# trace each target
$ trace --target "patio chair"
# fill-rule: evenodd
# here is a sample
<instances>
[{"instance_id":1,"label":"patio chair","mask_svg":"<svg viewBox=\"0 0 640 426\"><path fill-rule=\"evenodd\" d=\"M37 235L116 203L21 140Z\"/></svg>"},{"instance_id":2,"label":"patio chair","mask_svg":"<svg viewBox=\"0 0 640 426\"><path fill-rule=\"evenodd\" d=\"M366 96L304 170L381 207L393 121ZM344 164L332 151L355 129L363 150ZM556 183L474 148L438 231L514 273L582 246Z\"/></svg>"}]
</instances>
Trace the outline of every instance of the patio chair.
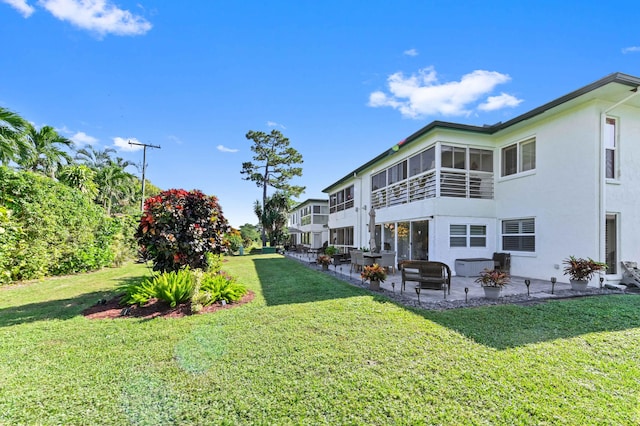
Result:
<instances>
[{"instance_id":1,"label":"patio chair","mask_svg":"<svg viewBox=\"0 0 640 426\"><path fill-rule=\"evenodd\" d=\"M623 277L619 283L629 286L633 286L640 287L640 271L637 266L637 262L625 261L621 262L624 272Z\"/></svg>"},{"instance_id":2,"label":"patio chair","mask_svg":"<svg viewBox=\"0 0 640 426\"><path fill-rule=\"evenodd\" d=\"M396 253L394 252L382 252L381 255L382 256L380 260L379 261L379 265L383 267L387 268L387 271L391 270L393 274L394 272L395 274L395 261Z\"/></svg>"},{"instance_id":3,"label":"patio chair","mask_svg":"<svg viewBox=\"0 0 640 426\"><path fill-rule=\"evenodd\" d=\"M493 253L494 268L505 272L510 272L511 257L510 253Z\"/></svg>"},{"instance_id":4,"label":"patio chair","mask_svg":"<svg viewBox=\"0 0 640 426\"><path fill-rule=\"evenodd\" d=\"M363 260L363 255L362 251L358 250L352 250L351 253L350 268L350 272L354 269L358 272L362 266Z\"/></svg>"}]
</instances>

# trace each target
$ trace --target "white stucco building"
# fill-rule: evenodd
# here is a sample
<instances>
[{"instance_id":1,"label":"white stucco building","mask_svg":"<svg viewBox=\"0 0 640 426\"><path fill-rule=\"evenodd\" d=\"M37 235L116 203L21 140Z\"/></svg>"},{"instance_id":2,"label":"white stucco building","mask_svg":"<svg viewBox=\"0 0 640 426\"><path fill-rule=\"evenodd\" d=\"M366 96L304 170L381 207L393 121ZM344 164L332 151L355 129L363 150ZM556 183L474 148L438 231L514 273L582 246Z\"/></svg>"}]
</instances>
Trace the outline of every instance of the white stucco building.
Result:
<instances>
[{"instance_id":1,"label":"white stucco building","mask_svg":"<svg viewBox=\"0 0 640 426\"><path fill-rule=\"evenodd\" d=\"M347 174L323 190L329 197L329 243L343 248L369 246L368 222L371 207L375 209L376 239L379 248L396 250L398 259L425 259L445 262L453 268L458 258L491 258L494 252L511 252L511 274L543 279L554 276L566 283L569 278L562 275L562 260L569 256L590 257L608 264L607 281L616 283L621 277L620 260L640 261L640 96L637 90L640 78L617 72L506 122L484 127L437 121L431 123L408 137L404 141Z\"/></svg>"},{"instance_id":2,"label":"white stucco building","mask_svg":"<svg viewBox=\"0 0 640 426\"><path fill-rule=\"evenodd\" d=\"M289 214L288 223L288 228L291 235L290 243L294 245L303 245L309 248L320 248L324 243L328 241L328 212L329 214L328 201L325 199L308 199L295 206Z\"/></svg>"}]
</instances>

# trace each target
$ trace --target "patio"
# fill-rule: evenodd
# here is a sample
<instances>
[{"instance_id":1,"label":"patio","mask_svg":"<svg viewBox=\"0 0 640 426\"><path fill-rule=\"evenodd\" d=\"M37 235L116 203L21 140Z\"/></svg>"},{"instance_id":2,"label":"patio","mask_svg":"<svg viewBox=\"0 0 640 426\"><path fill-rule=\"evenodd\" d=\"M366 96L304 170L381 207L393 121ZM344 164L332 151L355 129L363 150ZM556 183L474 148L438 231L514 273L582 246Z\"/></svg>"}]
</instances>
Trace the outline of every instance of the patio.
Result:
<instances>
[{"instance_id":1,"label":"patio","mask_svg":"<svg viewBox=\"0 0 640 426\"><path fill-rule=\"evenodd\" d=\"M444 309L504 304L533 304L550 299L558 299L605 294L624 293L625 286L616 286L606 285L602 288L591 286L584 291L579 292L572 290L570 284L558 282L552 284L550 280L529 279L530 283L528 290L525 283L526 277L511 276L510 284L503 288L502 295L499 299L488 299L484 297L484 291L480 285L475 282L476 277L451 276L451 294L447 294L443 291L422 289L419 295L415 290L415 283L407 282L405 291L401 291L402 278L400 272L396 270L395 273L389 273L385 282L380 284L381 289L375 293L381 293L390 298L408 306L414 306L429 309ZM350 271L350 264L331 265L326 273L330 274L353 285L369 289L369 284L361 280L359 272ZM322 273L322 267L317 264L315 256L310 254L286 252L285 256L296 260ZM562 279L562 272L558 271L558 279Z\"/></svg>"}]
</instances>

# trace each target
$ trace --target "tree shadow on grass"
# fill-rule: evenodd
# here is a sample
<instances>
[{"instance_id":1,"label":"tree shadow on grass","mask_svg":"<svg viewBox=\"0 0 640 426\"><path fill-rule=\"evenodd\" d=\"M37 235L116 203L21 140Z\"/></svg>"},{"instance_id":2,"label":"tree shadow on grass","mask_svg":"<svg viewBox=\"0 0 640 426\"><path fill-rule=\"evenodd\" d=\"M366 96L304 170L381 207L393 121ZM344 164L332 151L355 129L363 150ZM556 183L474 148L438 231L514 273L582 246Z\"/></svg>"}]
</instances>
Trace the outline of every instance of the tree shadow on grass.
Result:
<instances>
[{"instance_id":1,"label":"tree shadow on grass","mask_svg":"<svg viewBox=\"0 0 640 426\"><path fill-rule=\"evenodd\" d=\"M256 257L254 262L258 277L266 303L270 305L296 304L362 296L362 290L349 285L336 285L336 278L324 273L317 271L288 258L262 258Z\"/></svg>"},{"instance_id":2,"label":"tree shadow on grass","mask_svg":"<svg viewBox=\"0 0 640 426\"><path fill-rule=\"evenodd\" d=\"M83 310L98 303L102 299L110 299L116 295L117 290L112 290L100 291L78 294L77 296L63 299L50 300L22 305L9 307L0 309L0 327L6 327L24 323L29 323L38 321L55 320L66 320L82 314ZM139 281L142 277L129 277L115 280L118 285Z\"/></svg>"},{"instance_id":3,"label":"tree shadow on grass","mask_svg":"<svg viewBox=\"0 0 640 426\"><path fill-rule=\"evenodd\" d=\"M551 301L530 306L506 305L436 311L421 312L423 317L453 330L481 344L501 350L558 339L571 338L590 333L603 332L613 332L640 327L640 298L636 295L606 295L600 296Z\"/></svg>"}]
</instances>

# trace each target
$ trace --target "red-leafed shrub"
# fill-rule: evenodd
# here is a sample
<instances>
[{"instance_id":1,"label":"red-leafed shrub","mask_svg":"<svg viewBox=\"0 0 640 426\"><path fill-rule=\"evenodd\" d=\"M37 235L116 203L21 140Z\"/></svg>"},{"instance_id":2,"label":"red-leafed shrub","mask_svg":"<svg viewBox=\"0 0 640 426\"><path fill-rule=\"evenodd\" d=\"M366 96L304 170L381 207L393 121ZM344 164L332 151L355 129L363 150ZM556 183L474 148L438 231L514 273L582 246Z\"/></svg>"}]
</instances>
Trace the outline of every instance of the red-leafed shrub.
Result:
<instances>
[{"instance_id":1,"label":"red-leafed shrub","mask_svg":"<svg viewBox=\"0 0 640 426\"><path fill-rule=\"evenodd\" d=\"M172 189L163 192L154 197L148 198L145 202L145 208L136 233L137 240L154 264L154 270L163 271L175 271L188 266L192 269L207 269L207 253L219 254L227 252L227 248L224 242L224 236L230 229L215 196L208 196L197 190L188 191L180 189Z\"/></svg>"}]
</instances>

